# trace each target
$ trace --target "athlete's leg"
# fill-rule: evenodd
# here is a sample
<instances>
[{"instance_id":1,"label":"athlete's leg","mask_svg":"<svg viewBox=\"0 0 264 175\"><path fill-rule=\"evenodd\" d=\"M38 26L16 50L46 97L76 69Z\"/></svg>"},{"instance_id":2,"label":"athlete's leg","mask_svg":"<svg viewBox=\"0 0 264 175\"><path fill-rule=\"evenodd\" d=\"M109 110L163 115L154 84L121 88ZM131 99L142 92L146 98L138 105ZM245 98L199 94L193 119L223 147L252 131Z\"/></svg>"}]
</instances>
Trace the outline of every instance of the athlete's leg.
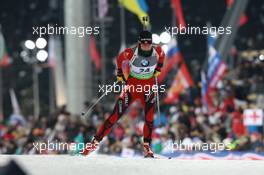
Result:
<instances>
[{"instance_id":1,"label":"athlete's leg","mask_svg":"<svg viewBox=\"0 0 264 175\"><path fill-rule=\"evenodd\" d=\"M97 132L92 141L90 145L89 143L81 153L84 155L88 155L89 154L93 151L96 150L99 145L99 142L107 135L108 135L111 130L112 126L118 121L129 106L135 99L135 97L128 91L123 91L117 101L113 110L112 114L106 119Z\"/></svg>"},{"instance_id":2,"label":"athlete's leg","mask_svg":"<svg viewBox=\"0 0 264 175\"><path fill-rule=\"evenodd\" d=\"M131 103L134 101L133 98L129 92L124 92L118 99L113 110L112 114L107 118L99 129L95 136L94 137L96 140L100 142L104 137L104 136L108 135L111 130L112 126L119 120Z\"/></svg>"},{"instance_id":3,"label":"athlete's leg","mask_svg":"<svg viewBox=\"0 0 264 175\"><path fill-rule=\"evenodd\" d=\"M144 140L143 147L144 145L144 156L147 157L154 157L154 154L152 150L151 149L152 134L153 126L154 113L155 103L155 96L154 92L150 92L152 93L148 95L144 95L144 100L142 100L143 105L144 103L145 111L145 121L143 130Z\"/></svg>"},{"instance_id":4,"label":"athlete's leg","mask_svg":"<svg viewBox=\"0 0 264 175\"><path fill-rule=\"evenodd\" d=\"M152 140L151 138L153 127L154 114L155 104L155 95L153 91L151 94L147 96L146 94L145 99L145 122L143 130L144 132L144 143L149 143L150 145Z\"/></svg>"}]
</instances>

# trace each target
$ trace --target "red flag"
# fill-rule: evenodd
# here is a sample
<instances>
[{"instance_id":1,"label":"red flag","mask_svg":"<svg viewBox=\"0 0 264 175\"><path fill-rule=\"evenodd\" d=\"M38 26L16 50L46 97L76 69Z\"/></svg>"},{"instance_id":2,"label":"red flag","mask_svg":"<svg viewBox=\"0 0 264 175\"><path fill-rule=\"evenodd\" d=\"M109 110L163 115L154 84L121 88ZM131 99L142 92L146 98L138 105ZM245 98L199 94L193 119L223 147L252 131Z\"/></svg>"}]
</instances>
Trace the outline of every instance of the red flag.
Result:
<instances>
[{"instance_id":1,"label":"red flag","mask_svg":"<svg viewBox=\"0 0 264 175\"><path fill-rule=\"evenodd\" d=\"M96 42L94 37L92 36L90 36L89 45L89 51L91 58L95 65L97 70L100 70L101 68L101 59L98 51L96 47Z\"/></svg>"},{"instance_id":2,"label":"red flag","mask_svg":"<svg viewBox=\"0 0 264 175\"><path fill-rule=\"evenodd\" d=\"M181 53L178 53L176 54L171 58L166 57L166 61L160 75L159 74L158 81L161 82L162 82L171 69L176 65L180 64L179 63L182 59Z\"/></svg>"},{"instance_id":3,"label":"red flag","mask_svg":"<svg viewBox=\"0 0 264 175\"><path fill-rule=\"evenodd\" d=\"M211 81L209 83L209 87L214 88L216 87L218 82L222 79L228 68L226 64L225 64L222 60L218 66L217 65L216 71L215 71L213 76L212 77Z\"/></svg>"},{"instance_id":4,"label":"red flag","mask_svg":"<svg viewBox=\"0 0 264 175\"><path fill-rule=\"evenodd\" d=\"M11 61L11 60L6 50L5 42L4 37L1 31L0 32L0 67L6 67L10 65Z\"/></svg>"},{"instance_id":5,"label":"red flag","mask_svg":"<svg viewBox=\"0 0 264 175\"><path fill-rule=\"evenodd\" d=\"M171 0L172 5L174 9L177 20L178 27L181 28L179 29L186 27L186 23L184 17L182 9L181 1L179 0Z\"/></svg>"},{"instance_id":6,"label":"red flag","mask_svg":"<svg viewBox=\"0 0 264 175\"><path fill-rule=\"evenodd\" d=\"M178 47L178 46L177 42L175 38L172 38L169 44L168 43L168 48L169 48L166 54L166 59L165 57L164 65L161 72L160 76L158 77L158 81L161 82L163 81L166 76L174 66L179 65L177 64L183 60L182 55Z\"/></svg>"},{"instance_id":7,"label":"red flag","mask_svg":"<svg viewBox=\"0 0 264 175\"><path fill-rule=\"evenodd\" d=\"M242 15L240 18L239 26L241 26L247 23L248 19L247 15L243 14ZM232 6L234 2L234 0L226 0L227 6L228 8Z\"/></svg>"},{"instance_id":8,"label":"red flag","mask_svg":"<svg viewBox=\"0 0 264 175\"><path fill-rule=\"evenodd\" d=\"M247 23L248 19L247 15L243 14L240 19L239 25L241 26Z\"/></svg>"},{"instance_id":9,"label":"red flag","mask_svg":"<svg viewBox=\"0 0 264 175\"><path fill-rule=\"evenodd\" d=\"M167 96L164 101L166 102L164 103L172 103L179 100L179 96L183 91L192 86L193 86L193 81L191 77L187 67L184 61L182 60L181 64L180 62L180 67L176 75L172 84L172 85L168 91Z\"/></svg>"},{"instance_id":10,"label":"red flag","mask_svg":"<svg viewBox=\"0 0 264 175\"><path fill-rule=\"evenodd\" d=\"M1 57L0 67L6 67L10 65L10 59L7 53L6 52L2 58Z\"/></svg>"}]
</instances>

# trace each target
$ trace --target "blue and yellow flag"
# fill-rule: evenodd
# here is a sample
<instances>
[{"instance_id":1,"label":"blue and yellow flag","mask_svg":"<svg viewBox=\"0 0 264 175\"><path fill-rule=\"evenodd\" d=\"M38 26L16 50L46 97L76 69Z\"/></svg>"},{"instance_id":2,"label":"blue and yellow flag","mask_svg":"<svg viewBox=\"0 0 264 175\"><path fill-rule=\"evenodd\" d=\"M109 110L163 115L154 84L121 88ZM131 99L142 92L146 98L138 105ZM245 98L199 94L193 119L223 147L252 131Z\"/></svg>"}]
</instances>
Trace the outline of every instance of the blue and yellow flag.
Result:
<instances>
[{"instance_id":1,"label":"blue and yellow flag","mask_svg":"<svg viewBox=\"0 0 264 175\"><path fill-rule=\"evenodd\" d=\"M147 11L148 11L148 7L145 1L146 0L119 0L120 3L128 10L133 13L137 15L142 24L145 25L145 23L143 21L143 17L148 16ZM149 22L147 22L146 24L148 27L149 23Z\"/></svg>"}]
</instances>

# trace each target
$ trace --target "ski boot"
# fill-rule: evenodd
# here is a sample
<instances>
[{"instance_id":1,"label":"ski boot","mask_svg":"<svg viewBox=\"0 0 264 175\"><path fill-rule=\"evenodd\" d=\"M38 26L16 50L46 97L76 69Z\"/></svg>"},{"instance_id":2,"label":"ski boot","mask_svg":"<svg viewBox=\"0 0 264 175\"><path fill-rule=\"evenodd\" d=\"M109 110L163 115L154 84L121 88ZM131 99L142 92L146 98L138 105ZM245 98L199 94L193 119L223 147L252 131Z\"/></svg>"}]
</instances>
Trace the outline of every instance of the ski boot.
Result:
<instances>
[{"instance_id":1,"label":"ski boot","mask_svg":"<svg viewBox=\"0 0 264 175\"><path fill-rule=\"evenodd\" d=\"M143 144L144 148L144 157L147 158L154 158L154 154L150 147L150 144L149 143L145 143Z\"/></svg>"},{"instance_id":2,"label":"ski boot","mask_svg":"<svg viewBox=\"0 0 264 175\"><path fill-rule=\"evenodd\" d=\"M99 140L98 142L94 137L92 141L92 142L88 144L86 144L84 149L82 153L80 154L84 155L87 155L94 151L98 149L99 144Z\"/></svg>"}]
</instances>

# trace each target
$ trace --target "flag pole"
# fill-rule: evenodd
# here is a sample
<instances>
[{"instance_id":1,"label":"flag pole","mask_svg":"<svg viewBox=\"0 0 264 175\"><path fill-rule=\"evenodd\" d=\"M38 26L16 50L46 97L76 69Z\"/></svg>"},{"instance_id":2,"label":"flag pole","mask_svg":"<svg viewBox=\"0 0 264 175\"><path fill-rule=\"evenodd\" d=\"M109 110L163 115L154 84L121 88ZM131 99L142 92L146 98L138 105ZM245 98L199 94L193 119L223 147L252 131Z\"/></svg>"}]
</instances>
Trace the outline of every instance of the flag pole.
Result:
<instances>
[{"instance_id":1,"label":"flag pole","mask_svg":"<svg viewBox=\"0 0 264 175\"><path fill-rule=\"evenodd\" d=\"M49 68L49 112L51 116L55 111L56 107L55 100L56 98L54 86L55 82L54 84L54 69L50 67Z\"/></svg>"},{"instance_id":2,"label":"flag pole","mask_svg":"<svg viewBox=\"0 0 264 175\"><path fill-rule=\"evenodd\" d=\"M264 136L263 138L264 134L264 116L263 116L262 117L262 135L261 140L262 146L262 150L264 150ZM264 109L260 109L263 111L263 114L264 115Z\"/></svg>"},{"instance_id":3,"label":"flag pole","mask_svg":"<svg viewBox=\"0 0 264 175\"><path fill-rule=\"evenodd\" d=\"M3 112L3 92L2 94L3 90L2 91L3 87L2 74L2 69L0 66L0 122L3 121L3 115L4 117ZM2 27L0 23L0 32L2 32Z\"/></svg>"},{"instance_id":4,"label":"flag pole","mask_svg":"<svg viewBox=\"0 0 264 175\"><path fill-rule=\"evenodd\" d=\"M120 11L120 26L121 34L120 32L121 36L121 45L119 53L120 52L121 52L125 49L126 45L125 29L125 12L124 7L120 4L119 3Z\"/></svg>"},{"instance_id":5,"label":"flag pole","mask_svg":"<svg viewBox=\"0 0 264 175\"><path fill-rule=\"evenodd\" d=\"M33 93L34 109L34 118L38 120L40 112L39 99L39 87L38 76L38 72L37 68L38 70L37 63L35 62L33 62L32 67L33 70L32 71L33 88Z\"/></svg>"},{"instance_id":6,"label":"flag pole","mask_svg":"<svg viewBox=\"0 0 264 175\"><path fill-rule=\"evenodd\" d=\"M104 84L102 85L106 84L106 63L107 65L106 60L106 56L105 41L105 22L103 18L101 20L100 18L101 33L100 44L101 58L102 62L101 77L101 84Z\"/></svg>"},{"instance_id":7,"label":"flag pole","mask_svg":"<svg viewBox=\"0 0 264 175\"><path fill-rule=\"evenodd\" d=\"M2 85L3 85L2 80L2 68L0 68L0 122L3 121L3 100Z\"/></svg>"}]
</instances>

